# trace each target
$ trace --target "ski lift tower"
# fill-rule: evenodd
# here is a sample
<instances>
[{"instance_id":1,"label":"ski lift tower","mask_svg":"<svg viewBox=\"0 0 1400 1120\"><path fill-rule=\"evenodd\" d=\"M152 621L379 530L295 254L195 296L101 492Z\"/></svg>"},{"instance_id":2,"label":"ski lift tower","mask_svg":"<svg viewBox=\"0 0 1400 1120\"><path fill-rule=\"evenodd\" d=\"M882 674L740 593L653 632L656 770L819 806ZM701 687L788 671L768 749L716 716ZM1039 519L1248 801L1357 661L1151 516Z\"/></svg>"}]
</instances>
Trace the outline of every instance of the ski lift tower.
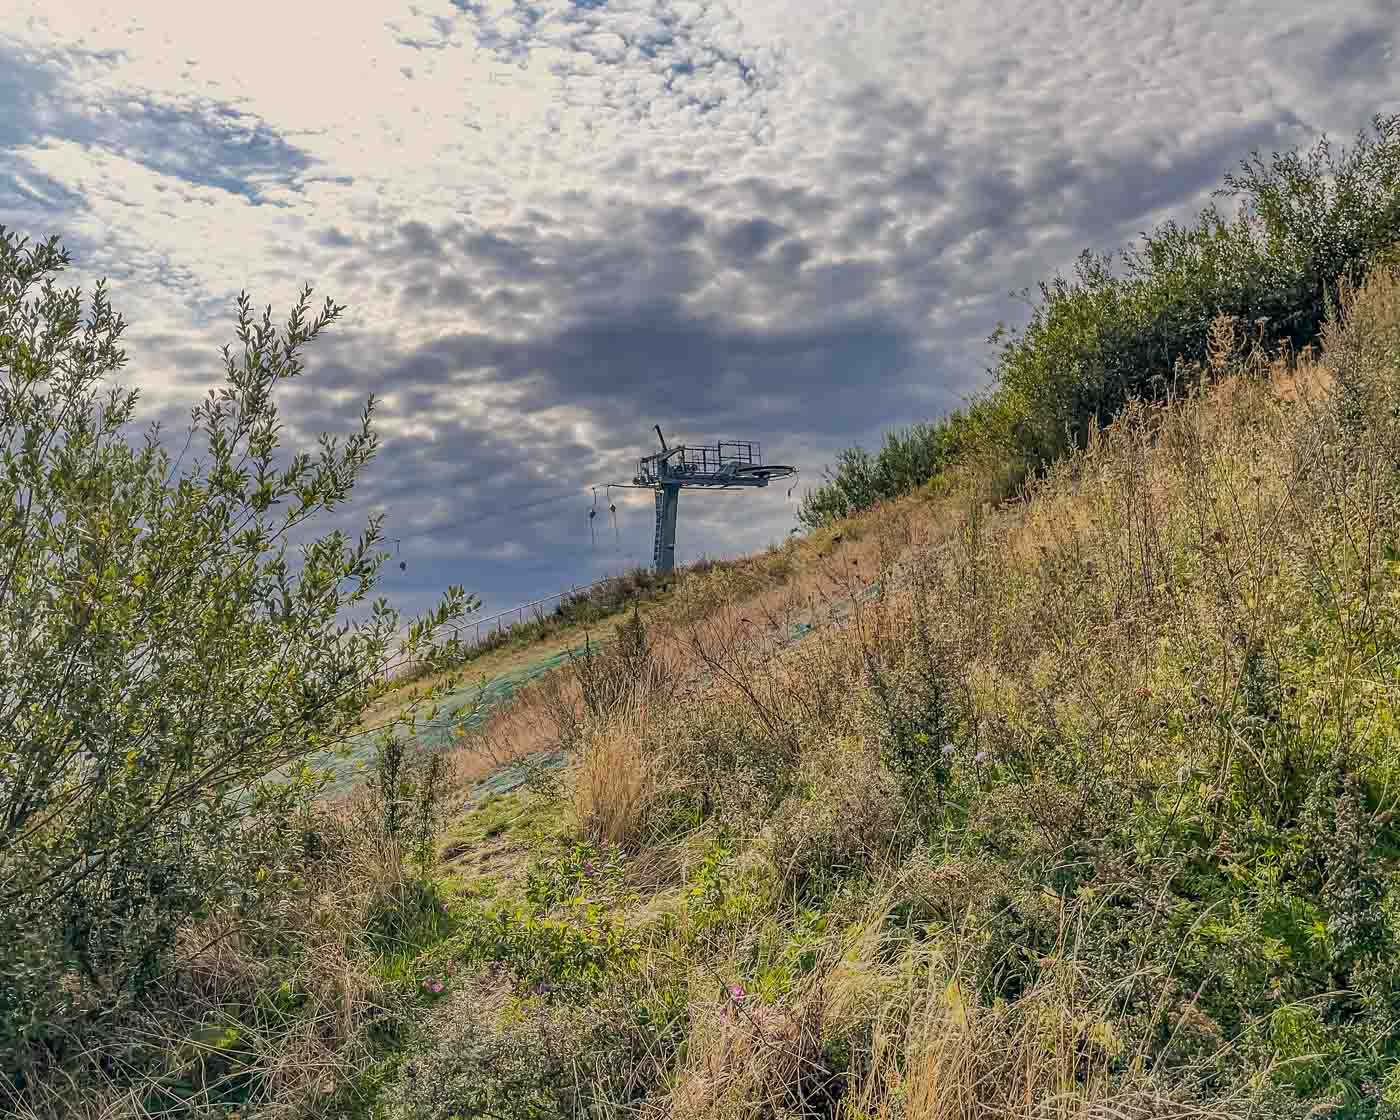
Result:
<instances>
[{"instance_id":1,"label":"ski lift tower","mask_svg":"<svg viewBox=\"0 0 1400 1120\"><path fill-rule=\"evenodd\" d=\"M796 475L795 467L781 465L763 465L758 443L750 441L722 441L712 445L668 447L660 426L655 425L662 451L641 459L633 486L655 490L656 518L654 545L654 568L659 575L674 571L676 528L679 491L684 488L727 490L767 486L770 481Z\"/></svg>"}]
</instances>

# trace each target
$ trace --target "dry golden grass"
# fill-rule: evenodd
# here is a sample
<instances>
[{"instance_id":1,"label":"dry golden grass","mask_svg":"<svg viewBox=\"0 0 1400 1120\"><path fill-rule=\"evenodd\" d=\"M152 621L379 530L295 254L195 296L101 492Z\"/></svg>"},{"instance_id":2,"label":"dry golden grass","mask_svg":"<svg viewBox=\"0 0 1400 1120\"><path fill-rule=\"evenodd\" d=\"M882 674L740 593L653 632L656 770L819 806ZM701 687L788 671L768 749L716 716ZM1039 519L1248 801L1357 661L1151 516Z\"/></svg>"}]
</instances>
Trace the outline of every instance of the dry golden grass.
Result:
<instances>
[{"instance_id":1,"label":"dry golden grass","mask_svg":"<svg viewBox=\"0 0 1400 1120\"><path fill-rule=\"evenodd\" d=\"M923 542L948 534L958 515L956 502L934 503L923 497L911 497L862 514L833 530L823 530L806 539L755 558L691 575L672 600L644 608L642 613L659 658L673 675L693 685L703 666L703 651L747 651L748 658L767 657L783 640L791 624L804 623L825 627L843 624L832 619L832 605L852 601L896 558L908 555L913 539ZM581 690L567 664L528 684L488 719L481 731L468 737L451 755L453 787L463 789L505 765L559 745L558 709L579 705ZM512 653L508 662L486 659L474 664L474 671L502 672L571 647L551 644ZM807 675L799 662L786 663L794 677ZM830 647L814 647L813 658L827 657Z\"/></svg>"},{"instance_id":2,"label":"dry golden grass","mask_svg":"<svg viewBox=\"0 0 1400 1120\"><path fill-rule=\"evenodd\" d=\"M676 1120L763 1116L802 1115L809 1094L815 1096L830 1076L820 1058L821 1009L817 998L787 1009L752 1006L730 999L693 1005L686 1064L679 1072L675 1089L656 1111Z\"/></svg>"},{"instance_id":3,"label":"dry golden grass","mask_svg":"<svg viewBox=\"0 0 1400 1120\"><path fill-rule=\"evenodd\" d=\"M1051 980L1021 995L1015 1002L986 1007L967 991L957 975L936 968L895 1023L877 1025L873 1050L866 1055L858 1095L843 1104L842 1116L918 1120L1101 1120L1133 1118L1178 1118L1238 1115L1248 1103L1218 1100L1205 1107L1141 1069L1124 1077L1110 1072L1125 1046L1111 1012L1074 988L1085 986L1076 978L1062 984ZM1062 960L1057 967L1069 973L1074 965Z\"/></svg>"},{"instance_id":4,"label":"dry golden grass","mask_svg":"<svg viewBox=\"0 0 1400 1120\"><path fill-rule=\"evenodd\" d=\"M633 846L637 840L658 781L659 759L647 733L648 712L645 704L634 704L624 716L586 734L578 757L572 784L572 804L574 817L579 831L599 843L626 848Z\"/></svg>"},{"instance_id":5,"label":"dry golden grass","mask_svg":"<svg viewBox=\"0 0 1400 1120\"><path fill-rule=\"evenodd\" d=\"M742 1010L731 1001L692 1000L689 1044L660 1112L689 1119L795 1115L821 1095L822 1044L834 1031L862 1039L838 1115L856 1120L1086 1120L1249 1116L1245 1087L1204 1101L1194 1096L1202 1072L1188 1062L1156 1073L1128 1041L1133 1028L1114 1013L1116 990L1132 983L1169 988L1162 975L1096 976L1076 964L1075 929L1061 900L1061 944L1039 965L1040 980L1010 1003L982 1003L958 953L977 936L959 924L989 884L951 863L931 870L923 887L901 879L897 851L840 831L875 784L843 751L870 732L860 713L872 663L896 675L910 666L915 633L925 623L966 689L968 750L1015 753L1046 766L1036 727L1057 727L1080 751L1054 778L1011 792L1048 851L1092 833L1099 801L1196 772L1223 783L1226 765L1266 788L1270 779L1258 760L1220 759L1202 693L1221 711L1240 684L1239 648L1281 635L1317 575L1371 562L1387 516L1377 495L1327 496L1338 477L1325 443L1335 372L1315 356L1263 355L1228 321L1215 328L1203 388L1162 406L1136 405L1014 502L990 507L971 486L941 499L905 498L805 542L781 586L701 584L658 639L694 688L688 709L657 738L655 723L623 716L594 730L573 785L578 820L598 837L633 845L647 838L647 804L671 775L661 754L703 758L730 726L775 754L814 802L749 824L756 834L787 828L773 853L780 884L811 845L836 845L902 899L918 896L949 930L940 941L895 955L875 935L879 914L842 941L789 1003ZM1355 314L1400 322L1394 278L1380 277L1350 305ZM1196 1022L1211 1056L1225 1043L1189 1003L1175 1009L1178 1031ZM1161 720L1170 711L1183 721L1169 756L1161 751ZM697 978L743 956L737 948L695 963ZM816 622L815 633L794 646L781 640L787 623ZM1132 891L1148 890L1150 869L1122 869ZM522 718L537 698L524 697L500 726ZM843 801L827 770L849 780L850 803ZM856 606L832 621L830 605L844 599ZM1001 813L994 790L976 811ZM878 577L882 591L866 601L858 594ZM1350 532L1354 556L1340 555Z\"/></svg>"}]
</instances>

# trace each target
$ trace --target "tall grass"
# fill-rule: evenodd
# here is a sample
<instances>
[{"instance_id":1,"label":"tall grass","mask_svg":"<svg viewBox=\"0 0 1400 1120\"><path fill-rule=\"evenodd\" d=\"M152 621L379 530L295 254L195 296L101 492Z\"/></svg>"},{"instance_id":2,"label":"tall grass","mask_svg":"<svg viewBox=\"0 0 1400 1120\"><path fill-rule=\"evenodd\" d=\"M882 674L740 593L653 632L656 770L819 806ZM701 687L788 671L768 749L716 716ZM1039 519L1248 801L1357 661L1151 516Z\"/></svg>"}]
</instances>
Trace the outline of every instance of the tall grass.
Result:
<instances>
[{"instance_id":1,"label":"tall grass","mask_svg":"<svg viewBox=\"0 0 1400 1120\"><path fill-rule=\"evenodd\" d=\"M990 505L976 488L887 506L816 541L783 597L730 596L660 639L685 687L647 685L593 711L574 694L581 731L570 790L579 840L631 853L630 889L598 899L635 941L592 973L589 1008L652 1048L647 1082L583 1084L595 1114L715 1117L815 1115L846 1118L1381 1117L1400 1104L1400 925L1396 919L1400 756L1393 745L1400 657L1400 279L1381 269L1361 288L1344 282L1318 358L1271 347L1255 328L1219 317L1181 395L1131 404L1007 505ZM777 622L797 616L818 624L798 643ZM635 1034L631 1023L666 1024L663 1036ZM517 942L495 958L514 968Z\"/></svg>"},{"instance_id":2,"label":"tall grass","mask_svg":"<svg viewBox=\"0 0 1400 1120\"><path fill-rule=\"evenodd\" d=\"M401 1060L381 1078L383 1120L472 1114L714 1118L818 1116L839 1120L1389 1117L1400 1104L1400 755L1395 748L1400 636L1400 277L1378 269L1363 287L1344 284L1317 357L1272 349L1249 324L1218 318L1182 395L1130 405L1008 504L992 505L975 485L887 504L750 567L713 570L634 631L529 688L462 752L466 770L486 751L563 748L573 763L558 794L568 835L532 853L523 877L477 885L441 920L436 897L380 829L382 792L319 822L287 913L191 931L185 971L170 980L167 1006L132 1014L171 1053L172 1075L196 1106L216 1104L221 1076L252 1076L259 1115L332 1115L371 1074L387 1024ZM419 960L460 979L443 1002L409 1017L401 1001ZM87 1072L114 1087L95 1115L156 1115L156 1100L99 1067ZM45 1118L99 1096L53 1085L17 1104ZM782 585L762 579L768 562L783 566Z\"/></svg>"}]
</instances>

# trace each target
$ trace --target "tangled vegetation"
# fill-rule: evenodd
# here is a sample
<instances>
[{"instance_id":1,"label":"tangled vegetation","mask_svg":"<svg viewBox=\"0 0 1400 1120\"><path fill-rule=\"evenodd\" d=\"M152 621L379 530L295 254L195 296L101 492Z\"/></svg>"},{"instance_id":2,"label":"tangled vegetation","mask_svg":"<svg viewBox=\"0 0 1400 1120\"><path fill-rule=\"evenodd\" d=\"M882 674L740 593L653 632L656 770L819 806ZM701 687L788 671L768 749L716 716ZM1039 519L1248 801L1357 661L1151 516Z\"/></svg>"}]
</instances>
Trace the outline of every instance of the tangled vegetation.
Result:
<instances>
[{"instance_id":1,"label":"tangled vegetation","mask_svg":"<svg viewBox=\"0 0 1400 1120\"><path fill-rule=\"evenodd\" d=\"M557 729L575 762L572 784L522 803L559 821L515 875L478 880L453 906L457 929L422 959L454 974L443 1004L416 1025L373 1106L382 1117L571 1116L1031 1118L1400 1116L1400 759L1394 740L1400 637L1400 276L1382 270L1326 325L1324 361L1269 354L1232 319L1212 323L1207 360L1184 399L1134 406L1035 481L1024 504L909 503L881 512L866 528L880 539L877 593L799 643L749 626L742 599L720 605L684 634L633 636L608 664L578 668L595 686ZM687 654L621 669L667 641Z\"/></svg>"}]
</instances>

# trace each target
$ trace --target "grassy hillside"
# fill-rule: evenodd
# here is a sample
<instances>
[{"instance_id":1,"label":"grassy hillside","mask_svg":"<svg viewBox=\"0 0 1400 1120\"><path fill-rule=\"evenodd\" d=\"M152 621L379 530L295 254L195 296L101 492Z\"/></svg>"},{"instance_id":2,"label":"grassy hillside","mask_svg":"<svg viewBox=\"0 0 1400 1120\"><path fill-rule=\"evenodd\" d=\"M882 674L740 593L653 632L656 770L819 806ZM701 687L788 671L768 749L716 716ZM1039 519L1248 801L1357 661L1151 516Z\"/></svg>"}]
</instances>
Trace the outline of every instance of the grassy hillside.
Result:
<instances>
[{"instance_id":1,"label":"grassy hillside","mask_svg":"<svg viewBox=\"0 0 1400 1120\"><path fill-rule=\"evenodd\" d=\"M557 832L517 870L451 907L456 927L422 963L455 974L415 1034L380 1106L402 1116L570 1113L585 1106L703 1116L812 1113L854 1116L1386 1116L1399 1106L1394 707L1400 645L1396 403L1400 374L1400 286L1380 276L1328 333L1324 364L1274 362L1215 322L1203 393L1159 407L1138 406L1059 465L1014 509L892 508L863 527L882 543L878 597L794 645L749 626L748 602L723 602L666 657L641 657L640 683L559 730L575 765L569 782L522 804L521 813L557 813Z\"/></svg>"},{"instance_id":2,"label":"grassy hillside","mask_svg":"<svg viewBox=\"0 0 1400 1120\"><path fill-rule=\"evenodd\" d=\"M332 534L296 587L261 524L227 542L230 512L276 505L271 420L256 411L296 348L241 322L252 356L229 374L238 426L267 462L242 477L226 410L210 405L207 428L228 468L163 491L164 463L76 427L93 459L14 457L3 476L102 517L39 520L53 563L23 567L25 599L10 621L53 629L37 660L4 654L63 704L26 707L0 743L0 949L0 1096L18 1117L656 1118L822 1117L831 1120L1400 1117L1400 759L1395 726L1400 650L1400 278L1382 234L1395 232L1400 132L1392 119L1327 188L1324 162L1255 167L1256 210L1237 225L1166 234L1131 283L1090 268L1075 285L1052 285L1026 334L1006 348L995 395L962 417L893 434L881 457L842 460L854 489L808 503L810 535L736 564L708 565L631 603L594 603L464 658L425 639L468 599L459 588L411 636L424 671L386 691L377 673L398 619L337 637L336 585L370 593L376 525L356 547ZM0 353L38 384L45 347L28 343L19 283L4 290ZM306 762L348 739L369 763L358 785L322 798ZM364 435L317 484L316 502L335 503L374 448L367 409ZM1315 344L1253 321L1256 296ZM144 677L129 665L171 633L178 644ZM22 281L41 270L5 245L5 266ZM6 545L28 566L28 519ZM301 653L269 666L264 651L286 642ZM186 546L192 523L215 562Z\"/></svg>"},{"instance_id":3,"label":"grassy hillside","mask_svg":"<svg viewBox=\"0 0 1400 1120\"><path fill-rule=\"evenodd\" d=\"M606 652L538 681L460 747L453 763L468 775L525 742L563 752L570 765L464 809L467 781L420 783L421 801L390 813L394 786L381 782L323 815L309 836L301 900L277 921L300 932L296 952L278 957L252 938L191 948L162 1017L172 1040L166 1080L127 1090L128 1113L193 1099L269 1115L442 1118L565 1116L1018 1118L1400 1116L1400 759L1394 727L1400 643L1400 277L1381 271L1327 328L1322 360L1279 358L1253 346L1235 323L1216 321L1199 391L1161 405L1135 405L1032 486L1024 501L993 507L957 494L907 499L833 528L788 557L782 587L694 590L699 608L638 620Z\"/></svg>"},{"instance_id":4,"label":"grassy hillside","mask_svg":"<svg viewBox=\"0 0 1400 1120\"><path fill-rule=\"evenodd\" d=\"M537 680L557 668L609 647L618 627L635 614L657 635L689 634L695 623L709 617L716 603L743 601L762 626L778 635L804 634L818 621L843 617L854 594L863 593L873 574L878 553L860 521L846 525L829 526L752 555L730 560L703 560L679 569L663 584L634 573L563 612L506 630L500 639L449 652L431 671L401 673L393 686L367 707L347 751L325 761L336 773L331 795L346 795L373 765L376 742L392 731L405 738L410 751L440 751L454 738L472 732L473 747L450 757L452 787L461 788L526 755L552 753L555 732L539 715L559 688L569 689L569 673L546 682ZM503 712L506 701L521 701Z\"/></svg>"},{"instance_id":5,"label":"grassy hillside","mask_svg":"<svg viewBox=\"0 0 1400 1120\"><path fill-rule=\"evenodd\" d=\"M385 1077L378 1110L392 1116L605 1114L986 1117L1395 1115L1400 1105L1400 895L1394 707L1400 663L1400 283L1381 274L1328 330L1323 362L1273 360L1218 320L1200 393L1158 407L1136 406L1034 485L1026 502L998 510L905 503L861 525L879 544L879 594L796 643L750 626L748 602L723 602L696 627L634 654L627 686L555 728L575 765L563 785L521 798L513 812L551 827L510 866L460 883L449 930L416 964L440 984Z\"/></svg>"},{"instance_id":6,"label":"grassy hillside","mask_svg":"<svg viewBox=\"0 0 1400 1120\"><path fill-rule=\"evenodd\" d=\"M998 509L913 499L849 523L800 569L814 586L781 602L736 594L686 623L656 620L596 664L561 675L506 716L567 752L569 771L460 815L444 840L443 918L404 964L422 994L366 1080L376 1116L807 1115L946 1117L1392 1115L1400 1104L1396 785L1400 770L1392 720L1400 647L1400 481L1395 402L1400 399L1400 282L1380 274L1329 330L1322 362L1273 359L1218 320L1200 393L1156 407L1138 406L1035 484L1027 501ZM815 584L851 603L844 622L828 622ZM769 625L815 607L818 626Z\"/></svg>"}]
</instances>

